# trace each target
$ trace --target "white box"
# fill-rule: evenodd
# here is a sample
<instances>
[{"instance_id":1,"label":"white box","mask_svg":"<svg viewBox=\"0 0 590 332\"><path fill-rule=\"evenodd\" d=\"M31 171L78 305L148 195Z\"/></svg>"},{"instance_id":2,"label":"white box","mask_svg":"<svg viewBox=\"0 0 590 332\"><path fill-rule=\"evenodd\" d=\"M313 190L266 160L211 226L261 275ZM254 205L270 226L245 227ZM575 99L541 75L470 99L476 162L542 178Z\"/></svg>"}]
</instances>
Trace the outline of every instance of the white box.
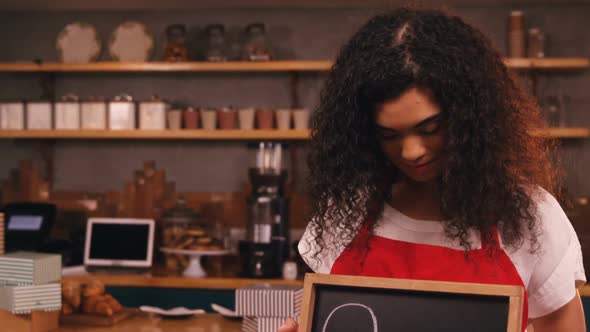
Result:
<instances>
[{"instance_id":1,"label":"white box","mask_svg":"<svg viewBox=\"0 0 590 332\"><path fill-rule=\"evenodd\" d=\"M51 102L47 101L35 101L33 102L28 102L26 105L26 119L27 129L34 130L48 130L52 129L53 125L52 124L53 120L52 111L53 106Z\"/></svg>"},{"instance_id":2,"label":"white box","mask_svg":"<svg viewBox=\"0 0 590 332\"><path fill-rule=\"evenodd\" d=\"M136 110L135 103L131 101L111 101L108 108L109 124L109 128L113 130L129 130L136 129Z\"/></svg>"},{"instance_id":3,"label":"white box","mask_svg":"<svg viewBox=\"0 0 590 332\"><path fill-rule=\"evenodd\" d=\"M61 271L62 267L61 256L57 254L51 254L17 251L0 256L0 284L11 285L38 285L57 281L61 279Z\"/></svg>"},{"instance_id":4,"label":"white box","mask_svg":"<svg viewBox=\"0 0 590 332\"><path fill-rule=\"evenodd\" d=\"M50 283L52 284L24 286L0 286L0 308L16 314L24 314L29 313L34 310L52 311L60 309L62 304L61 289L61 283Z\"/></svg>"},{"instance_id":5,"label":"white box","mask_svg":"<svg viewBox=\"0 0 590 332\"><path fill-rule=\"evenodd\" d=\"M147 102L139 102L139 129L154 130L162 130L166 129L166 112L168 107L166 103L162 101L151 101Z\"/></svg>"},{"instance_id":6,"label":"white box","mask_svg":"<svg viewBox=\"0 0 590 332\"><path fill-rule=\"evenodd\" d=\"M20 102L5 102L0 104L0 129L11 130L22 130L25 128L24 119L25 121L24 110L24 103Z\"/></svg>"},{"instance_id":7,"label":"white box","mask_svg":"<svg viewBox=\"0 0 590 332\"><path fill-rule=\"evenodd\" d=\"M301 305L303 293L303 288L298 286L275 285L265 284L258 284L236 289L236 313L241 316L268 317L294 317L298 316L301 309Z\"/></svg>"},{"instance_id":8,"label":"white box","mask_svg":"<svg viewBox=\"0 0 590 332\"><path fill-rule=\"evenodd\" d=\"M107 103L99 101L88 101L84 102L81 102L81 129L102 130L107 129Z\"/></svg>"},{"instance_id":9,"label":"white box","mask_svg":"<svg viewBox=\"0 0 590 332\"><path fill-rule=\"evenodd\" d=\"M80 129L80 106L79 102L75 101L61 101L55 103L54 110L55 122L55 129L62 130L76 130Z\"/></svg>"},{"instance_id":10,"label":"white box","mask_svg":"<svg viewBox=\"0 0 590 332\"><path fill-rule=\"evenodd\" d=\"M4 214L2 213L0 213L0 256L3 255L4 255L5 247L5 242L4 223L5 225L4 218Z\"/></svg>"},{"instance_id":11,"label":"white box","mask_svg":"<svg viewBox=\"0 0 590 332\"><path fill-rule=\"evenodd\" d=\"M251 317L247 316L243 317L241 331L246 332L274 332L278 331L279 327L289 318L294 319L298 322L298 317Z\"/></svg>"}]
</instances>

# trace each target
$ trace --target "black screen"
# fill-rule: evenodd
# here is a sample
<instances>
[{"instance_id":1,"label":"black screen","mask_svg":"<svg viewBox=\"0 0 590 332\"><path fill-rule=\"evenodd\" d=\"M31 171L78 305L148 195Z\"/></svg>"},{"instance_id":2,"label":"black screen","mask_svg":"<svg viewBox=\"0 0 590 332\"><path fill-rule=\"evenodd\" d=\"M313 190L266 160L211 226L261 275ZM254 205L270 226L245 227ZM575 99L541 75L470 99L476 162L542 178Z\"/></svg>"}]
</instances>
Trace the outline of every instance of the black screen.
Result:
<instances>
[{"instance_id":1,"label":"black screen","mask_svg":"<svg viewBox=\"0 0 590 332\"><path fill-rule=\"evenodd\" d=\"M494 332L507 330L509 297L425 292L351 287L341 286L318 285L316 291L316 296L312 332L359 331L357 332L390 331L437 332L445 331L452 332L464 331Z\"/></svg>"},{"instance_id":2,"label":"black screen","mask_svg":"<svg viewBox=\"0 0 590 332\"><path fill-rule=\"evenodd\" d=\"M127 260L134 260L143 261L147 260L148 251L149 229L149 225L145 224L109 224L93 223L90 246L89 258L94 259Z\"/></svg>"}]
</instances>

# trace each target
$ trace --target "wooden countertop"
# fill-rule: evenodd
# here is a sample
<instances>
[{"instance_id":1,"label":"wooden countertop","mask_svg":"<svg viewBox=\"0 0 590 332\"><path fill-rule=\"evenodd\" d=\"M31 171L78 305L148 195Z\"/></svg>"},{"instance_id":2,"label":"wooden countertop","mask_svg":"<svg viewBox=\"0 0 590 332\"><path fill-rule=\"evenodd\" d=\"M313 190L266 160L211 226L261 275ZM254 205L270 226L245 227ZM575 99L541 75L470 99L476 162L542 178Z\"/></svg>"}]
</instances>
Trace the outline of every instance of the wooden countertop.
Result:
<instances>
[{"instance_id":1,"label":"wooden countertop","mask_svg":"<svg viewBox=\"0 0 590 332\"><path fill-rule=\"evenodd\" d=\"M102 327L75 325L60 326L55 332L71 332L75 331L84 332L127 332L146 331L169 332L240 332L241 321L232 321L225 319L217 314L210 314L198 315L191 319L175 320L162 319L156 316L148 315L142 313L130 318L124 320L110 327ZM0 310L0 320L3 332L30 332L30 320L20 316L15 316L8 312Z\"/></svg>"},{"instance_id":2,"label":"wooden countertop","mask_svg":"<svg viewBox=\"0 0 590 332\"><path fill-rule=\"evenodd\" d=\"M76 281L82 283L86 282L92 279L97 279L109 286L149 287L176 288L209 289L225 289L229 290L238 288L257 283L266 283L284 285L303 286L303 280L296 280L292 281L279 279L257 279L235 278L191 278L176 276L156 276L134 275L91 274L90 274L89 275L69 276L64 276L62 280L69 281ZM585 285L580 288L580 295L584 297L590 296L590 285Z\"/></svg>"},{"instance_id":3,"label":"wooden countertop","mask_svg":"<svg viewBox=\"0 0 590 332\"><path fill-rule=\"evenodd\" d=\"M157 276L135 275L97 274L88 274L90 275L67 276L62 277L64 281L76 281L82 283L86 282L92 279L97 279L109 286L155 287L172 288L218 289L237 289L251 284L260 283L265 283L285 285L303 286L303 280L297 280L293 281L278 279L257 279L235 278L191 278L175 276Z\"/></svg>"}]
</instances>

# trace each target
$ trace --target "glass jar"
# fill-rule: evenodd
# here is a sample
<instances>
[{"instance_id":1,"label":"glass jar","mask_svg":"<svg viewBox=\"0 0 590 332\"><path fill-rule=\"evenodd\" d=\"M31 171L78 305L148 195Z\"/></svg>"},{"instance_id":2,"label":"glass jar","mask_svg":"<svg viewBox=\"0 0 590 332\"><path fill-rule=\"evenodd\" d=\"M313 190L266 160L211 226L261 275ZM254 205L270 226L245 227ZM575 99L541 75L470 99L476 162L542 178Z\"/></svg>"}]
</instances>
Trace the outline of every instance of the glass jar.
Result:
<instances>
[{"instance_id":1,"label":"glass jar","mask_svg":"<svg viewBox=\"0 0 590 332\"><path fill-rule=\"evenodd\" d=\"M268 61L272 59L272 54L270 44L266 34L265 27L264 23L253 23L248 25L245 29L246 38L246 42L244 48L244 59L251 61Z\"/></svg>"},{"instance_id":2,"label":"glass jar","mask_svg":"<svg viewBox=\"0 0 590 332\"><path fill-rule=\"evenodd\" d=\"M226 250L230 249L230 241L229 230L224 221L224 206L222 201L213 201L207 204L206 203L204 214L208 223L208 235L212 240L209 246L208 250L216 251L217 250Z\"/></svg>"},{"instance_id":3,"label":"glass jar","mask_svg":"<svg viewBox=\"0 0 590 332\"><path fill-rule=\"evenodd\" d=\"M207 39L207 44L206 57L207 61L217 62L222 61L227 61L228 59L227 53L228 53L225 37L225 29L223 25L219 24L212 24L205 28Z\"/></svg>"},{"instance_id":4,"label":"glass jar","mask_svg":"<svg viewBox=\"0 0 590 332\"><path fill-rule=\"evenodd\" d=\"M188 49L186 45L186 27L182 24L172 24L166 28L166 38L167 38L164 51L164 61L176 62L181 61L188 61Z\"/></svg>"},{"instance_id":5,"label":"glass jar","mask_svg":"<svg viewBox=\"0 0 590 332\"><path fill-rule=\"evenodd\" d=\"M184 198L178 198L175 206L167 210L162 214L161 221L162 228L161 233L162 234L161 243L162 247L177 249L190 249L194 241L194 237L205 235L203 220L199 211L188 206Z\"/></svg>"}]
</instances>

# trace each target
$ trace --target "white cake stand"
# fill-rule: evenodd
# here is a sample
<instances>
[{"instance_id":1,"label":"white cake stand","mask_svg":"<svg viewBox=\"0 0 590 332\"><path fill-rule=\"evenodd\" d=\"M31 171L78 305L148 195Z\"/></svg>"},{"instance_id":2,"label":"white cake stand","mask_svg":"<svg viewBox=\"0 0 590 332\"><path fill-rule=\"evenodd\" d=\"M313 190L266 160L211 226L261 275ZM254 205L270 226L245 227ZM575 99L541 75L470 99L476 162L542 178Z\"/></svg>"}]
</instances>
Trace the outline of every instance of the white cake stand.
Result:
<instances>
[{"instance_id":1,"label":"white cake stand","mask_svg":"<svg viewBox=\"0 0 590 332\"><path fill-rule=\"evenodd\" d=\"M197 278L206 277L207 275L201 264L201 257L206 256L221 256L225 255L230 252L226 250L206 250L202 251L192 250L175 249L171 248L161 248L160 250L165 253L169 254L173 254L186 255L190 257L190 261L189 264L183 273L184 276Z\"/></svg>"}]
</instances>

